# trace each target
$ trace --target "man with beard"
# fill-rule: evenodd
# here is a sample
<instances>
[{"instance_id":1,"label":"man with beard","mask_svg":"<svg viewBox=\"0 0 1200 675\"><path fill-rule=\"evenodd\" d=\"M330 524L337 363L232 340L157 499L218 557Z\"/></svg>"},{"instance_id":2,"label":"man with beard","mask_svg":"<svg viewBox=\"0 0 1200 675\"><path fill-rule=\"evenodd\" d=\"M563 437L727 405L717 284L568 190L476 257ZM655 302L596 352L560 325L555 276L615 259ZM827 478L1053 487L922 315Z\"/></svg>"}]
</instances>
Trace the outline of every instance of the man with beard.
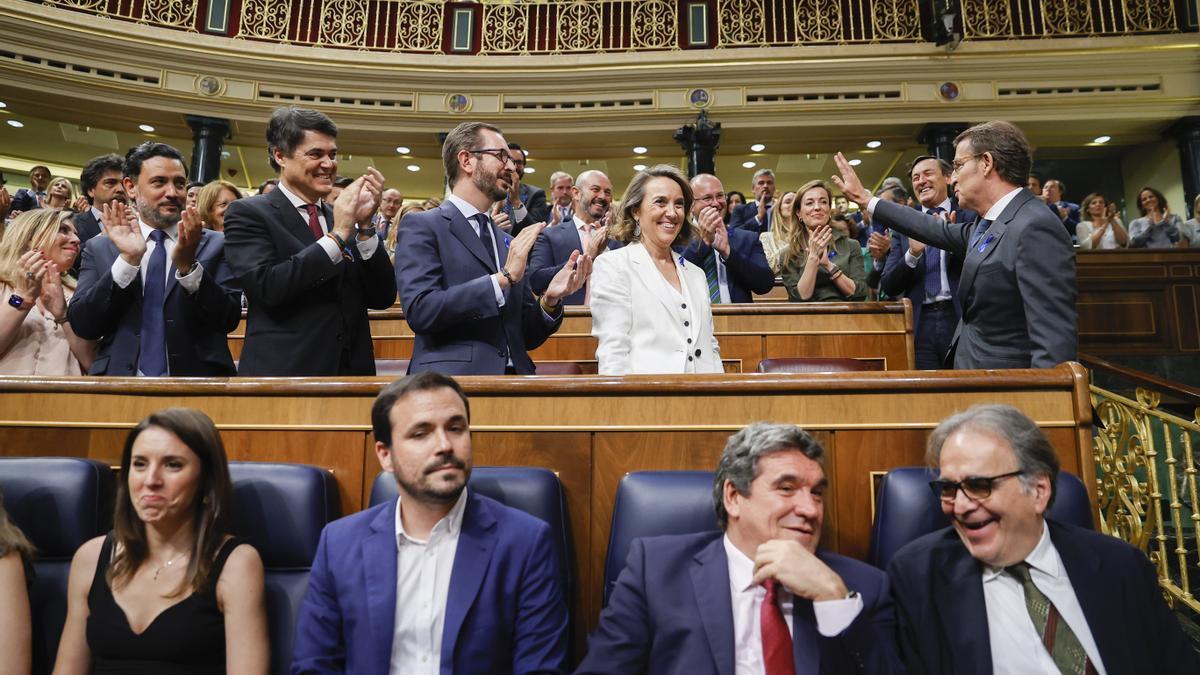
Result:
<instances>
[{"instance_id":1,"label":"man with beard","mask_svg":"<svg viewBox=\"0 0 1200 675\"><path fill-rule=\"evenodd\" d=\"M548 526L542 521L466 489L472 468L469 401L455 380L431 371L393 381L377 396L372 409L375 451L383 471L394 474L400 497L329 524L322 533L297 622L292 672L351 673L362 675L462 673L565 673L568 615Z\"/></svg>"},{"instance_id":2,"label":"man with beard","mask_svg":"<svg viewBox=\"0 0 1200 675\"><path fill-rule=\"evenodd\" d=\"M317 110L283 106L273 113L266 130L269 160L281 179L274 191L233 202L225 215L229 263L244 289L248 305L246 336L238 373L247 376L358 376L375 374L375 359L366 310L391 308L396 296L392 265L371 222L383 188L383 176L373 168L344 188L346 193L335 204L329 200L337 174L337 127L331 119Z\"/></svg>"},{"instance_id":3,"label":"man with beard","mask_svg":"<svg viewBox=\"0 0 1200 675\"><path fill-rule=\"evenodd\" d=\"M684 251L685 258L705 271L711 303L753 303L753 293L767 294L774 286L774 275L768 263L759 237L752 232L725 226L722 215L727 204L722 182L712 174L698 174L690 180L695 199L692 208L692 219L701 236Z\"/></svg>"},{"instance_id":4,"label":"man with beard","mask_svg":"<svg viewBox=\"0 0 1200 675\"><path fill-rule=\"evenodd\" d=\"M534 374L534 365L527 352L543 343L561 325L563 300L582 288L591 271L591 258L577 250L551 279L538 299L525 278L530 251L545 224L532 224L513 239L501 232L488 214L493 203L506 197L514 179L515 165L499 128L481 122L466 122L448 133L441 152L451 195L437 209L409 215L397 235L396 280L408 325L416 335L409 373L431 370L454 375L487 374Z\"/></svg>"},{"instance_id":5,"label":"man with beard","mask_svg":"<svg viewBox=\"0 0 1200 675\"><path fill-rule=\"evenodd\" d=\"M137 214L136 224L130 218L125 204L115 199L101 209L106 236L94 237L85 245L78 286L69 306L68 319L77 336L99 341L98 353L88 374L127 376L231 376L235 372L226 337L240 321L240 295L224 257L224 234L204 229L194 208L185 208L187 182L184 159L178 150L164 143L146 142L128 151L123 162L123 184Z\"/></svg>"},{"instance_id":6,"label":"man with beard","mask_svg":"<svg viewBox=\"0 0 1200 675\"><path fill-rule=\"evenodd\" d=\"M106 154L90 160L81 173L80 183L81 191L91 205L89 210L77 215L75 219L76 230L82 246L102 232L102 210L104 206L115 201L126 202L126 196L123 181L123 158L116 154ZM72 273L78 278L83 256L78 256Z\"/></svg>"},{"instance_id":7,"label":"man with beard","mask_svg":"<svg viewBox=\"0 0 1200 675\"><path fill-rule=\"evenodd\" d=\"M574 205L574 217L543 231L535 243L529 265L531 272L531 287L535 293L543 293L553 278L571 259L572 255L581 252L593 261L606 249L620 246L619 242L607 239L607 226L609 211L612 201L612 186L607 176L599 170L589 170L580 174L572 191ZM586 286L563 299L565 305L587 305L589 300Z\"/></svg>"}]
</instances>

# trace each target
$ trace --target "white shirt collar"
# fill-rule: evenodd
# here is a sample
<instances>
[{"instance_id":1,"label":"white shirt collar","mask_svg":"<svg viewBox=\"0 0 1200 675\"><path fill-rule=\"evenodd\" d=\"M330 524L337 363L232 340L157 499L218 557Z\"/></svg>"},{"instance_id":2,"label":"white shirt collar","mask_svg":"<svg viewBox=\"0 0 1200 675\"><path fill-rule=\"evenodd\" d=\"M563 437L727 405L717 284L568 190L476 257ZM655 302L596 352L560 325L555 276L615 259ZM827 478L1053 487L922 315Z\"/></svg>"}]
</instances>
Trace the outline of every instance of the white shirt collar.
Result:
<instances>
[{"instance_id":1,"label":"white shirt collar","mask_svg":"<svg viewBox=\"0 0 1200 675\"><path fill-rule=\"evenodd\" d=\"M280 181L277 186L277 187L293 206L298 209L302 209L309 203L286 188L284 182ZM318 200L316 205L323 216L323 200Z\"/></svg>"},{"instance_id":2,"label":"white shirt collar","mask_svg":"<svg viewBox=\"0 0 1200 675\"><path fill-rule=\"evenodd\" d=\"M1030 567L1052 578L1058 578L1061 572L1061 566L1060 559L1049 535L1048 528L1043 519L1042 524L1042 533L1036 546L1024 560ZM1004 572L1004 568L990 565L984 565L983 580L987 582L995 578Z\"/></svg>"},{"instance_id":3,"label":"white shirt collar","mask_svg":"<svg viewBox=\"0 0 1200 675\"><path fill-rule=\"evenodd\" d=\"M723 537L723 543L728 561L729 575L731 586L736 592L748 592L757 585L753 583L754 569L754 561L749 558L737 548L726 533Z\"/></svg>"},{"instance_id":4,"label":"white shirt collar","mask_svg":"<svg viewBox=\"0 0 1200 675\"><path fill-rule=\"evenodd\" d=\"M1018 187L1001 197L987 212L982 218L993 222L1000 217L1004 210L1023 188Z\"/></svg>"},{"instance_id":5,"label":"white shirt collar","mask_svg":"<svg viewBox=\"0 0 1200 675\"><path fill-rule=\"evenodd\" d=\"M573 221L575 226L578 231L583 232L589 232L591 228L595 227L595 224L589 224L584 221L577 215L573 215Z\"/></svg>"},{"instance_id":6,"label":"white shirt collar","mask_svg":"<svg viewBox=\"0 0 1200 675\"><path fill-rule=\"evenodd\" d=\"M468 489L464 488L455 504L451 509L431 530L429 540L420 540L408 535L404 528L401 515L402 501L402 495L397 498L397 502L395 518L395 528L398 546L403 546L409 543L426 544L438 537L455 536L459 533L463 520Z\"/></svg>"},{"instance_id":7,"label":"white shirt collar","mask_svg":"<svg viewBox=\"0 0 1200 675\"><path fill-rule=\"evenodd\" d=\"M458 208L461 213L468 221L472 221L473 217L482 212L477 208L468 202L460 197L451 193L447 198L448 201Z\"/></svg>"},{"instance_id":8,"label":"white shirt collar","mask_svg":"<svg viewBox=\"0 0 1200 675\"><path fill-rule=\"evenodd\" d=\"M139 218L139 223L140 229L145 239L149 242L151 233L156 229L150 226ZM173 241L177 239L178 227L178 223L167 228L162 228L167 237Z\"/></svg>"},{"instance_id":9,"label":"white shirt collar","mask_svg":"<svg viewBox=\"0 0 1200 675\"><path fill-rule=\"evenodd\" d=\"M102 214L101 210L94 205L89 208L90 212L97 222L102 224Z\"/></svg>"}]
</instances>

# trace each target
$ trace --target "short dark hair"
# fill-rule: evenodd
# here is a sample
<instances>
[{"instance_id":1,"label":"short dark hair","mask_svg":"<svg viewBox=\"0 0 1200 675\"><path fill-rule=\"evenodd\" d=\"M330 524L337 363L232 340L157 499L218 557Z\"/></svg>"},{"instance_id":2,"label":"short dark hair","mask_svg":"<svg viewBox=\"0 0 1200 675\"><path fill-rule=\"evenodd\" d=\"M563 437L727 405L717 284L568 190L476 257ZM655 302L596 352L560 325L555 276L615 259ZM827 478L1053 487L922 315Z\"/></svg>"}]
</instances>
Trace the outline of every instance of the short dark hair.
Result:
<instances>
[{"instance_id":1,"label":"short dark hair","mask_svg":"<svg viewBox=\"0 0 1200 675\"><path fill-rule=\"evenodd\" d=\"M398 400L414 391L431 391L446 388L453 390L462 400L469 423L470 417L469 401L461 387L452 377L431 371L426 371L401 378L389 384L382 390L373 403L371 414L373 431L376 440L390 448L392 444L392 432L390 412Z\"/></svg>"},{"instance_id":2,"label":"short dark hair","mask_svg":"<svg viewBox=\"0 0 1200 675\"><path fill-rule=\"evenodd\" d=\"M959 134L954 141L955 146L965 140L969 142L972 149L976 155L991 153L999 177L1009 184L1016 186L1026 185L1032 164L1032 151L1024 133L1015 125L1006 121L989 121L971 127Z\"/></svg>"},{"instance_id":3,"label":"short dark hair","mask_svg":"<svg viewBox=\"0 0 1200 675\"><path fill-rule=\"evenodd\" d=\"M818 441L802 428L797 425L756 422L739 431L728 439L721 456L714 476L713 495L713 505L721 530L727 529L728 514L724 506L725 482L731 482L740 495L750 496L751 484L758 474L757 463L761 457L783 451L798 451L824 467L824 450Z\"/></svg>"},{"instance_id":4,"label":"short dark hair","mask_svg":"<svg viewBox=\"0 0 1200 675\"><path fill-rule=\"evenodd\" d=\"M123 158L115 153L111 153L91 159L82 170L80 180L80 188L89 203L94 203L94 198L87 193L96 188L104 174L111 171L122 172L123 168Z\"/></svg>"},{"instance_id":5,"label":"short dark hair","mask_svg":"<svg viewBox=\"0 0 1200 675\"><path fill-rule=\"evenodd\" d=\"M270 178L265 180L259 185L258 190L260 194L265 190L268 185L277 186L279 182L278 178Z\"/></svg>"},{"instance_id":6,"label":"short dark hair","mask_svg":"<svg viewBox=\"0 0 1200 675\"><path fill-rule=\"evenodd\" d=\"M35 165L31 167L28 173L31 175L35 170L42 169L47 173L51 173L49 167L42 165Z\"/></svg>"},{"instance_id":7,"label":"short dark hair","mask_svg":"<svg viewBox=\"0 0 1200 675\"><path fill-rule=\"evenodd\" d=\"M205 183L200 181L192 180L187 183L186 188L188 191L195 187L204 187Z\"/></svg>"},{"instance_id":8,"label":"short dark hair","mask_svg":"<svg viewBox=\"0 0 1200 675\"><path fill-rule=\"evenodd\" d=\"M507 147L511 150L517 150L521 151L521 155L523 160L527 160L527 154L519 144L515 142L509 142Z\"/></svg>"},{"instance_id":9,"label":"short dark hair","mask_svg":"<svg viewBox=\"0 0 1200 675\"><path fill-rule=\"evenodd\" d=\"M944 159L933 155L921 155L911 162L909 169L910 178L917 164L927 160L935 160L943 175L948 176L952 173L953 169L951 163Z\"/></svg>"},{"instance_id":10,"label":"short dark hair","mask_svg":"<svg viewBox=\"0 0 1200 675\"><path fill-rule=\"evenodd\" d=\"M286 105L273 111L266 130L268 157L272 169L278 172L281 168L274 158L274 152L277 148L284 156L290 156L302 141L306 131L314 131L336 139L338 131L336 125L328 116L317 110Z\"/></svg>"},{"instance_id":11,"label":"short dark hair","mask_svg":"<svg viewBox=\"0 0 1200 675\"><path fill-rule=\"evenodd\" d=\"M177 160L186 167L186 162L181 152L172 146L160 142L146 141L128 151L125 156L122 169L123 176L136 180L140 174L142 166L145 161L155 157L165 157Z\"/></svg>"},{"instance_id":12,"label":"short dark hair","mask_svg":"<svg viewBox=\"0 0 1200 675\"><path fill-rule=\"evenodd\" d=\"M447 185L452 189L458 178L459 170L457 157L459 152L474 149L483 130L490 130L498 134L502 133L498 127L484 122L465 122L460 124L448 133L443 144L442 155Z\"/></svg>"},{"instance_id":13,"label":"short dark hair","mask_svg":"<svg viewBox=\"0 0 1200 675\"><path fill-rule=\"evenodd\" d=\"M336 187L344 188L348 187L353 183L354 179L346 176L337 175L332 184Z\"/></svg>"}]
</instances>

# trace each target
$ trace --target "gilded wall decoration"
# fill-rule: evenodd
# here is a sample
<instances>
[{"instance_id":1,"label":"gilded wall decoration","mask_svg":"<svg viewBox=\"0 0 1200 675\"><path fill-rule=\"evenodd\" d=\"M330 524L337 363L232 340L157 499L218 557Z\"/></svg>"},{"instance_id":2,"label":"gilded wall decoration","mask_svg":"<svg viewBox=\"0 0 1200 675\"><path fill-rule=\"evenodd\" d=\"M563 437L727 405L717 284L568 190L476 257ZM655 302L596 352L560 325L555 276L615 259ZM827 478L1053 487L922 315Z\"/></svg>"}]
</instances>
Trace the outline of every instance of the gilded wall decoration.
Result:
<instances>
[{"instance_id":1,"label":"gilded wall decoration","mask_svg":"<svg viewBox=\"0 0 1200 675\"><path fill-rule=\"evenodd\" d=\"M528 40L528 26L527 15L523 7L510 4L485 4L483 14L483 26L482 30L483 40L482 52L517 53L525 53Z\"/></svg>"},{"instance_id":2,"label":"gilded wall decoration","mask_svg":"<svg viewBox=\"0 0 1200 675\"><path fill-rule=\"evenodd\" d=\"M633 4L632 32L634 49L652 49L671 48L677 45L677 30L676 3L665 0L642 0Z\"/></svg>"},{"instance_id":3,"label":"gilded wall decoration","mask_svg":"<svg viewBox=\"0 0 1200 675\"><path fill-rule=\"evenodd\" d=\"M292 6L290 0L243 0L241 15L241 23L240 32L243 36L284 42L288 41L288 31L290 11Z\"/></svg>"},{"instance_id":4,"label":"gilded wall decoration","mask_svg":"<svg viewBox=\"0 0 1200 675\"><path fill-rule=\"evenodd\" d=\"M557 27L557 43L558 51L599 51L603 49L601 39L604 29L601 16L602 3L576 0L559 8Z\"/></svg>"},{"instance_id":5,"label":"gilded wall decoration","mask_svg":"<svg viewBox=\"0 0 1200 675\"><path fill-rule=\"evenodd\" d=\"M825 3L820 0L796 0L794 7L794 19L797 42L835 42L840 39L843 24L841 3Z\"/></svg>"},{"instance_id":6,"label":"gilded wall decoration","mask_svg":"<svg viewBox=\"0 0 1200 675\"><path fill-rule=\"evenodd\" d=\"M405 51L430 52L441 52L443 27L443 2L418 1L395 3L396 19L396 33L395 40L396 48Z\"/></svg>"},{"instance_id":7,"label":"gilded wall decoration","mask_svg":"<svg viewBox=\"0 0 1200 675\"><path fill-rule=\"evenodd\" d=\"M872 5L872 21L877 39L897 40L914 39L920 39L920 14L917 0L876 0Z\"/></svg>"},{"instance_id":8,"label":"gilded wall decoration","mask_svg":"<svg viewBox=\"0 0 1200 675\"><path fill-rule=\"evenodd\" d=\"M1048 34L1067 35L1086 34L1092 31L1092 24L1091 3L1087 0L1041 0L1041 7L1045 30Z\"/></svg>"},{"instance_id":9,"label":"gilded wall decoration","mask_svg":"<svg viewBox=\"0 0 1200 675\"><path fill-rule=\"evenodd\" d=\"M733 46L760 45L766 43L765 9L762 0L718 0L717 11L717 21L719 28L718 46Z\"/></svg>"},{"instance_id":10,"label":"gilded wall decoration","mask_svg":"<svg viewBox=\"0 0 1200 675\"><path fill-rule=\"evenodd\" d=\"M367 4L366 0L325 0L322 7L320 29L318 44L348 47L363 46L365 42L366 30Z\"/></svg>"}]
</instances>

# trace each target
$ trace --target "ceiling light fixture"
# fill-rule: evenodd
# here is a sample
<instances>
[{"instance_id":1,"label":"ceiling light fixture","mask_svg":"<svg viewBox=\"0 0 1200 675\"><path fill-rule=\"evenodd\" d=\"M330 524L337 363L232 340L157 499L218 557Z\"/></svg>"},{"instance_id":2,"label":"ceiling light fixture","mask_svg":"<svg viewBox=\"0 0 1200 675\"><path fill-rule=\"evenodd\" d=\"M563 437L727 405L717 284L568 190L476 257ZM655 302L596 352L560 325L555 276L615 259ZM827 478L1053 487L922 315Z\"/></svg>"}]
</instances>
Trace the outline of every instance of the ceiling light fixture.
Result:
<instances>
[{"instance_id":1,"label":"ceiling light fixture","mask_svg":"<svg viewBox=\"0 0 1200 675\"><path fill-rule=\"evenodd\" d=\"M752 161L747 161L742 163L742 167L749 169L756 167L756 163Z\"/></svg>"},{"instance_id":2,"label":"ceiling light fixture","mask_svg":"<svg viewBox=\"0 0 1200 675\"><path fill-rule=\"evenodd\" d=\"M866 146L871 149L875 149L881 147L882 142L878 140L871 140L866 143Z\"/></svg>"},{"instance_id":3,"label":"ceiling light fixture","mask_svg":"<svg viewBox=\"0 0 1200 675\"><path fill-rule=\"evenodd\" d=\"M1109 142L1111 139L1111 137L1107 135L1102 135L1095 138L1093 142L1097 144L1103 144Z\"/></svg>"},{"instance_id":4,"label":"ceiling light fixture","mask_svg":"<svg viewBox=\"0 0 1200 675\"><path fill-rule=\"evenodd\" d=\"M138 128L142 131L146 133L153 133L156 128L148 124L140 124Z\"/></svg>"},{"instance_id":5,"label":"ceiling light fixture","mask_svg":"<svg viewBox=\"0 0 1200 675\"><path fill-rule=\"evenodd\" d=\"M635 171L643 171L648 167L644 164L636 164L632 166Z\"/></svg>"},{"instance_id":6,"label":"ceiling light fixture","mask_svg":"<svg viewBox=\"0 0 1200 675\"><path fill-rule=\"evenodd\" d=\"M849 160L848 164L851 166L858 166L862 163L861 159L856 158L854 159Z\"/></svg>"},{"instance_id":7,"label":"ceiling light fixture","mask_svg":"<svg viewBox=\"0 0 1200 675\"><path fill-rule=\"evenodd\" d=\"M6 102L0 101L0 109L6 108L7 106Z\"/></svg>"},{"instance_id":8,"label":"ceiling light fixture","mask_svg":"<svg viewBox=\"0 0 1200 675\"><path fill-rule=\"evenodd\" d=\"M11 120L7 120L7 124L15 128L20 128L24 127L24 123L14 119L9 119Z\"/></svg>"},{"instance_id":9,"label":"ceiling light fixture","mask_svg":"<svg viewBox=\"0 0 1200 675\"><path fill-rule=\"evenodd\" d=\"M410 153L410 148L406 146L397 146L395 151L399 154L406 155Z\"/></svg>"},{"instance_id":10,"label":"ceiling light fixture","mask_svg":"<svg viewBox=\"0 0 1200 675\"><path fill-rule=\"evenodd\" d=\"M632 151L637 155L642 155L647 153L648 151L647 147L643 146L635 146Z\"/></svg>"},{"instance_id":11,"label":"ceiling light fixture","mask_svg":"<svg viewBox=\"0 0 1200 675\"><path fill-rule=\"evenodd\" d=\"M765 150L766 146L760 143L750 145L750 149L754 152L761 152Z\"/></svg>"},{"instance_id":12,"label":"ceiling light fixture","mask_svg":"<svg viewBox=\"0 0 1200 675\"><path fill-rule=\"evenodd\" d=\"M536 168L526 166L524 170L525 175L526 174L531 174L536 173Z\"/></svg>"},{"instance_id":13,"label":"ceiling light fixture","mask_svg":"<svg viewBox=\"0 0 1200 675\"><path fill-rule=\"evenodd\" d=\"M408 171L413 172L419 172L420 170L420 166L415 164L411 164L406 167Z\"/></svg>"}]
</instances>

